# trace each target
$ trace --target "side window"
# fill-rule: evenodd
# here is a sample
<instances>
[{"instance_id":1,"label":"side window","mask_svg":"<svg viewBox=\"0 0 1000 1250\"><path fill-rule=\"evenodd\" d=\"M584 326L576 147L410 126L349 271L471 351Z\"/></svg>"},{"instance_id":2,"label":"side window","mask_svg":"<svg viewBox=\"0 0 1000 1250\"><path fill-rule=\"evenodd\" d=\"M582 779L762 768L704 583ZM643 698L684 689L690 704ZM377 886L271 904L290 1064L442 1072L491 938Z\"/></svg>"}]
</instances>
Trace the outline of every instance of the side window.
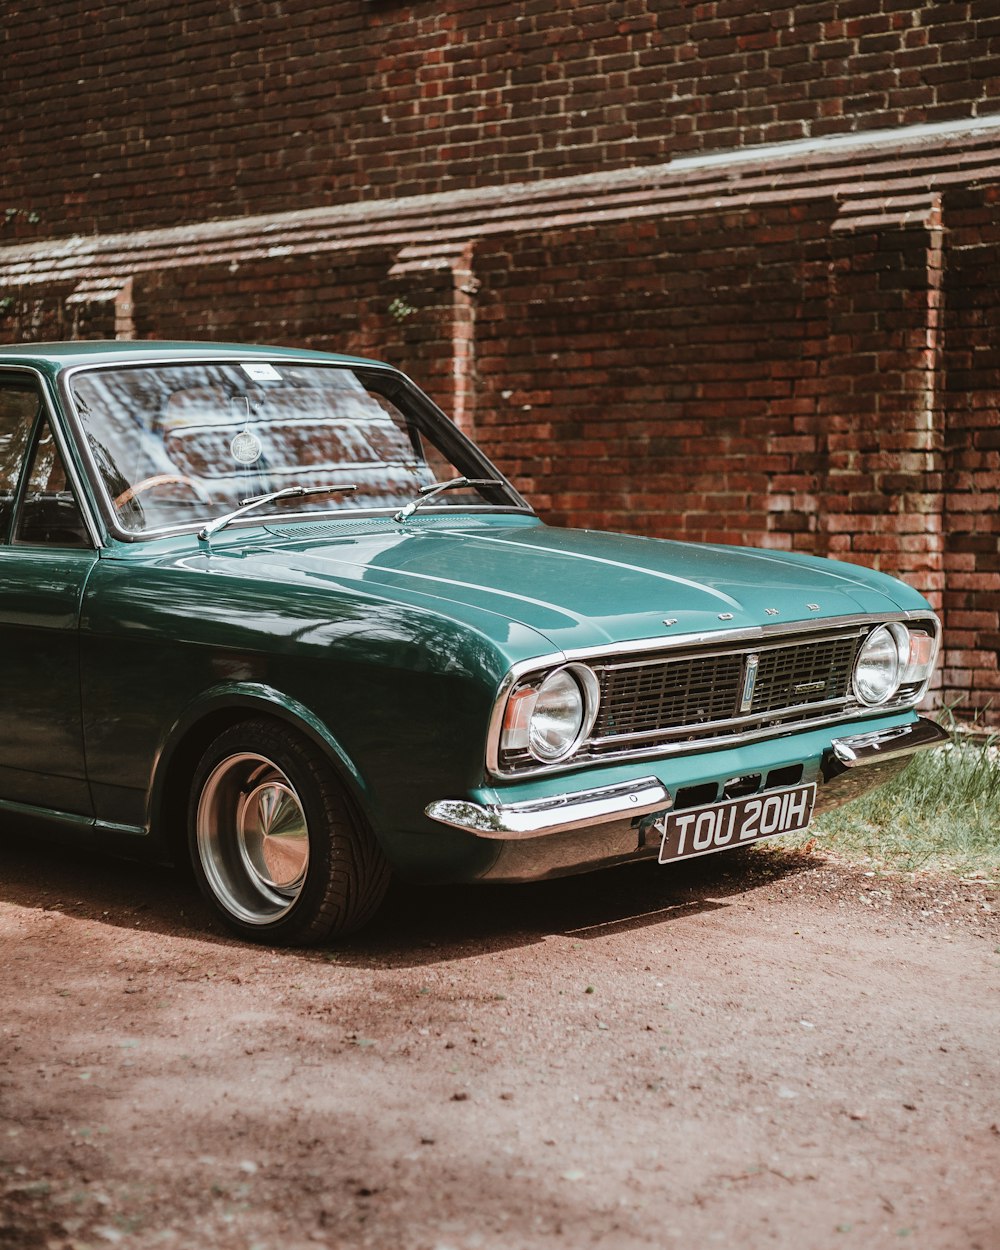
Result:
<instances>
[{"instance_id":1,"label":"side window","mask_svg":"<svg viewBox=\"0 0 1000 1250\"><path fill-rule=\"evenodd\" d=\"M29 438L40 409L40 397L32 383L0 383L0 541L7 541L17 486L23 465Z\"/></svg>"},{"instance_id":2,"label":"side window","mask_svg":"<svg viewBox=\"0 0 1000 1250\"><path fill-rule=\"evenodd\" d=\"M27 480L18 516L15 542L22 544L68 547L90 547L90 541L80 508L68 480L64 462L47 419L41 423L30 457Z\"/></svg>"}]
</instances>

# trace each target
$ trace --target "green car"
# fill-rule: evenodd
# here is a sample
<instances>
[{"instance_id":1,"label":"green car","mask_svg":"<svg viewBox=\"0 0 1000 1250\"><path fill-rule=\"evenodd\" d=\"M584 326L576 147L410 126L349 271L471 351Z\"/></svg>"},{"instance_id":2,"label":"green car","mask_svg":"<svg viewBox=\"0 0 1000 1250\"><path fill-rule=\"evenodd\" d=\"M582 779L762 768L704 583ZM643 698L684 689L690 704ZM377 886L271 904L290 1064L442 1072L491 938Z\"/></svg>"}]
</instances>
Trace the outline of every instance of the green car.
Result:
<instances>
[{"instance_id":1,"label":"green car","mask_svg":"<svg viewBox=\"0 0 1000 1250\"><path fill-rule=\"evenodd\" d=\"M664 865L806 828L813 814L870 788L948 735L914 711L931 681L940 625L923 597L879 572L804 556L547 527L479 450L401 373L381 363L298 350L213 344L76 342L0 348L0 445L5 713L0 731L0 805L13 822L119 854L189 862L218 916L242 936L274 943L313 943L356 929L376 912L392 871L413 881L524 881L651 858Z\"/></svg>"}]
</instances>

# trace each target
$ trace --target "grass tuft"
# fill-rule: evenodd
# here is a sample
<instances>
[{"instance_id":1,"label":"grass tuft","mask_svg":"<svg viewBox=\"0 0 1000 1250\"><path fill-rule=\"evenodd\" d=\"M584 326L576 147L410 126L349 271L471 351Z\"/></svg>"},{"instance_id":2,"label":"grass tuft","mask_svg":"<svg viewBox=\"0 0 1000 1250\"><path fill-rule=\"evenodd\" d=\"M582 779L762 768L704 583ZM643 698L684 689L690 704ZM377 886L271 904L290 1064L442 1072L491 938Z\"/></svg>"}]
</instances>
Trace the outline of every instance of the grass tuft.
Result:
<instances>
[{"instance_id":1,"label":"grass tuft","mask_svg":"<svg viewBox=\"0 0 1000 1250\"><path fill-rule=\"evenodd\" d=\"M1000 750L994 740L981 745L957 737L944 748L918 753L900 775L882 787L818 818L810 831L821 847L853 860L863 859L879 867L899 871L942 870L993 881L1000 879Z\"/></svg>"}]
</instances>

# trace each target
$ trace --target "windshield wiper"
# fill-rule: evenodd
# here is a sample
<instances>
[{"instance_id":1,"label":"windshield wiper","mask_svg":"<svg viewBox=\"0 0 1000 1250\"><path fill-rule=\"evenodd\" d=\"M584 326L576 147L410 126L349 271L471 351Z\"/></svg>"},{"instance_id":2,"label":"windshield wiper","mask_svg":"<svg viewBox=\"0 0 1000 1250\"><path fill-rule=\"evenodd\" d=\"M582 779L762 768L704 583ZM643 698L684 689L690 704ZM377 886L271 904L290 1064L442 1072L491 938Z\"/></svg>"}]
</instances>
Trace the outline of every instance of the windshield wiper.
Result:
<instances>
[{"instance_id":1,"label":"windshield wiper","mask_svg":"<svg viewBox=\"0 0 1000 1250\"><path fill-rule=\"evenodd\" d=\"M395 513L393 519L397 522L403 522L437 495L446 491L462 487L503 486L503 482L498 479L475 479L462 476L446 481L434 483L420 488L418 497Z\"/></svg>"},{"instance_id":2,"label":"windshield wiper","mask_svg":"<svg viewBox=\"0 0 1000 1250\"><path fill-rule=\"evenodd\" d=\"M241 500L238 508L206 524L198 533L199 540L205 541L250 510L279 499L335 493L351 493L358 489L357 484L346 484L307 488L300 486L290 486L280 490Z\"/></svg>"}]
</instances>

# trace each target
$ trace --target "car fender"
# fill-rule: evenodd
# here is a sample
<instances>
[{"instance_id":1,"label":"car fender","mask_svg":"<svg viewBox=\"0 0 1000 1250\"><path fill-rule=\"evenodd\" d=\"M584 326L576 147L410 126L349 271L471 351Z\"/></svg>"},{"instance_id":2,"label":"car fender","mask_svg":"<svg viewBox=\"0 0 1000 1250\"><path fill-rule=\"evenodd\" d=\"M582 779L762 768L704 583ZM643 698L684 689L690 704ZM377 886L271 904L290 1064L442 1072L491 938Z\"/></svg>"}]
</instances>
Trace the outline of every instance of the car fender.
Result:
<instances>
[{"instance_id":1,"label":"car fender","mask_svg":"<svg viewBox=\"0 0 1000 1250\"><path fill-rule=\"evenodd\" d=\"M164 828L164 814L177 811L179 796L170 789L178 769L188 773L195 765L211 739L236 717L233 713L262 713L284 721L313 741L330 761L342 781L369 821L371 808L369 788L353 761L322 719L306 705L269 685L253 682L225 682L204 691L188 704L167 730L156 753L147 798L147 828L156 833ZM165 840L176 845L179 840L177 831L166 830ZM185 791L182 804L186 812L187 795Z\"/></svg>"}]
</instances>

